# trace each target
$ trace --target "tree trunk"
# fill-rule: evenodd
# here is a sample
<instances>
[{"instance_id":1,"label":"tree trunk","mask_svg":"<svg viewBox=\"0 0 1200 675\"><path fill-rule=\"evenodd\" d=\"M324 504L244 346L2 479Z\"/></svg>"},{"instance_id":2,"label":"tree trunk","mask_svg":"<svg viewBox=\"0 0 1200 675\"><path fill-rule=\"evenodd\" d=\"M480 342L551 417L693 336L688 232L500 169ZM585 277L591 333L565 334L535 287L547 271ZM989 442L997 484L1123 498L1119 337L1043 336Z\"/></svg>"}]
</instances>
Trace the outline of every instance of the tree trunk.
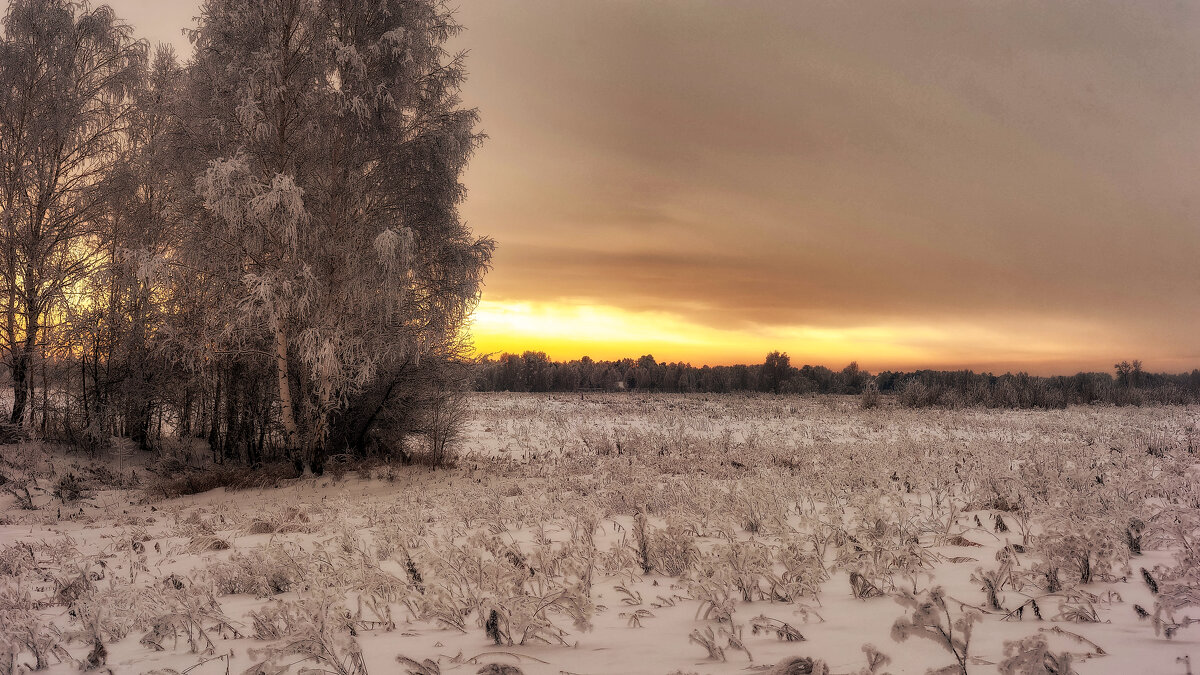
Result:
<instances>
[{"instance_id":1,"label":"tree trunk","mask_svg":"<svg viewBox=\"0 0 1200 675\"><path fill-rule=\"evenodd\" d=\"M226 388L225 408L226 430L222 443L222 451L225 460L237 459L240 449L240 442L242 435L243 418L241 400L242 388L242 361L234 360L230 367Z\"/></svg>"},{"instance_id":2,"label":"tree trunk","mask_svg":"<svg viewBox=\"0 0 1200 675\"><path fill-rule=\"evenodd\" d=\"M184 397L177 433L180 438L187 438L191 433L192 404L193 398L193 389L190 383L184 389ZM160 408L160 428L161 426L161 406Z\"/></svg>"},{"instance_id":3,"label":"tree trunk","mask_svg":"<svg viewBox=\"0 0 1200 675\"><path fill-rule=\"evenodd\" d=\"M219 365L214 368L214 391L211 409L211 414L210 425L208 433L208 440L214 464L219 463L218 451L219 437L220 412L221 390L221 371Z\"/></svg>"},{"instance_id":4,"label":"tree trunk","mask_svg":"<svg viewBox=\"0 0 1200 675\"><path fill-rule=\"evenodd\" d=\"M286 335L281 321L276 320L274 333L275 351L275 366L278 383L278 390L281 409L281 417L285 435L285 449L289 457L300 448L299 435L295 419L294 407L291 392L287 353Z\"/></svg>"},{"instance_id":5,"label":"tree trunk","mask_svg":"<svg viewBox=\"0 0 1200 675\"><path fill-rule=\"evenodd\" d=\"M147 378L143 378L141 385L137 393L133 394L130 409L128 425L128 433L131 439L138 444L140 450L147 451L151 449L150 442L150 432L152 413L149 397L146 393L149 389L150 383Z\"/></svg>"},{"instance_id":6,"label":"tree trunk","mask_svg":"<svg viewBox=\"0 0 1200 675\"><path fill-rule=\"evenodd\" d=\"M29 361L28 352L23 349L14 355L12 367L13 405L10 418L11 424L23 424L28 395Z\"/></svg>"},{"instance_id":7,"label":"tree trunk","mask_svg":"<svg viewBox=\"0 0 1200 675\"><path fill-rule=\"evenodd\" d=\"M48 378L46 361L47 361L46 355L43 351L41 360L42 392L41 427L42 438L46 437L48 429L48 421L47 414L49 410L48 393Z\"/></svg>"},{"instance_id":8,"label":"tree trunk","mask_svg":"<svg viewBox=\"0 0 1200 675\"><path fill-rule=\"evenodd\" d=\"M372 425L389 400L397 384L397 380L392 380L388 385L377 405L370 406L371 411L352 433L352 446L358 453L360 457L365 456L367 445L367 435Z\"/></svg>"},{"instance_id":9,"label":"tree trunk","mask_svg":"<svg viewBox=\"0 0 1200 675\"><path fill-rule=\"evenodd\" d=\"M87 388L87 360L86 349L80 348L81 380L81 387L83 411L84 415L83 422L83 426L86 430L90 425L90 412Z\"/></svg>"},{"instance_id":10,"label":"tree trunk","mask_svg":"<svg viewBox=\"0 0 1200 675\"><path fill-rule=\"evenodd\" d=\"M27 311L28 326L24 343L19 352L13 356L12 374L14 394L14 399L10 422L14 424L23 424L32 382L32 354L37 338L39 327L36 314Z\"/></svg>"}]
</instances>

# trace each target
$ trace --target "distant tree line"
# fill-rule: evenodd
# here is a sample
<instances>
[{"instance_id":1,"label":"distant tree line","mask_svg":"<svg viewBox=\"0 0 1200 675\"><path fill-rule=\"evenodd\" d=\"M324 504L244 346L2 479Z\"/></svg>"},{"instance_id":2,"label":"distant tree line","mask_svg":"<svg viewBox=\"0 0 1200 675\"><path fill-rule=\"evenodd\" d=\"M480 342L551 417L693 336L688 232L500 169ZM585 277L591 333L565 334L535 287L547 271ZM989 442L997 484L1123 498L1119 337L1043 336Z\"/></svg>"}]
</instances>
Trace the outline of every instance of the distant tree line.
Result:
<instances>
[{"instance_id":1,"label":"distant tree line","mask_svg":"<svg viewBox=\"0 0 1200 675\"><path fill-rule=\"evenodd\" d=\"M153 49L107 6L69 0L9 0L0 39L0 377L9 389L1 441L29 433L93 448L121 436L149 451L170 437L206 439L214 462L285 460L319 472L329 452L404 452L403 439L425 432L436 447L445 439L451 394L469 379L461 328L475 304L494 242L473 236L458 216L463 169L481 140L476 110L463 106L457 94L466 74L462 54L447 53L446 44L460 29L448 7L438 0L203 0L189 34L195 53L182 63L168 46Z\"/></svg>"},{"instance_id":2,"label":"distant tree line","mask_svg":"<svg viewBox=\"0 0 1200 675\"><path fill-rule=\"evenodd\" d=\"M853 362L838 372L822 366L793 367L787 354L775 351L768 355L763 364L697 367L687 363L659 362L651 355L612 361L597 361L588 357L566 362L551 361L544 352L528 351L521 355L509 354L483 360L477 371L476 390L482 391L547 392L602 391L637 391L695 393L764 392L784 394L860 394L872 377Z\"/></svg>"},{"instance_id":3,"label":"distant tree line","mask_svg":"<svg viewBox=\"0 0 1200 675\"><path fill-rule=\"evenodd\" d=\"M604 391L696 392L717 393L752 391L783 393L860 393L869 376L853 363L839 372L820 366L791 367L787 354L773 352L761 365L704 366L698 367L685 363L657 362L652 355L611 361L597 361L588 357L566 362L551 361L543 352L528 351L521 355L504 354L494 359L484 359L477 370L476 389L481 391L544 392Z\"/></svg>"},{"instance_id":4,"label":"distant tree line","mask_svg":"<svg viewBox=\"0 0 1200 675\"><path fill-rule=\"evenodd\" d=\"M1200 370L1177 374L1144 372L1140 361L1121 361L1114 365L1114 373L1083 372L1067 376L1038 377L1024 373L997 375L967 371L937 371L925 370L908 373L881 372L875 379L879 390L895 392L903 405L911 407L956 407L977 406L997 408L1060 408L1075 404L1143 405L1148 404L1187 404L1200 402Z\"/></svg>"},{"instance_id":5,"label":"distant tree line","mask_svg":"<svg viewBox=\"0 0 1200 675\"><path fill-rule=\"evenodd\" d=\"M700 366L677 362L658 362L652 355L609 361L587 358L562 362L550 360L545 353L528 351L520 355L506 354L482 360L474 383L477 391L543 392L626 391L694 393L756 392L782 394L841 394L871 396L877 393L895 395L901 404L912 407L951 407L974 406L1013 408L1057 408L1072 404L1110 403L1120 405L1156 403L1178 404L1200 402L1200 369L1184 374L1144 373L1140 361L1124 361L1114 366L1115 373L1080 373L1069 376L1038 377L1024 373L996 375L969 371L885 371L872 375L853 362L838 371L817 365L791 366L789 355L773 350L760 365Z\"/></svg>"}]
</instances>

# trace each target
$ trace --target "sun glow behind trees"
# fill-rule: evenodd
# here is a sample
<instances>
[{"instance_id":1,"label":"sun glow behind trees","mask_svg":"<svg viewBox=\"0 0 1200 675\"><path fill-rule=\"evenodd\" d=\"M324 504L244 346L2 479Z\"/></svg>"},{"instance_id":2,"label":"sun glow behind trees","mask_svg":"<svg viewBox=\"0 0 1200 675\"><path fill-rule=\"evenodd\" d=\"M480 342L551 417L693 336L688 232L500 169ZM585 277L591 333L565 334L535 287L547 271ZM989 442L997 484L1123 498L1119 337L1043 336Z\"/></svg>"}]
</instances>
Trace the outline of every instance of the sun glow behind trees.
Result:
<instances>
[{"instance_id":1,"label":"sun glow behind trees","mask_svg":"<svg viewBox=\"0 0 1200 675\"><path fill-rule=\"evenodd\" d=\"M1079 345L1078 335L1096 334L1083 321L1034 319L998 321L990 328L973 322L946 320L926 324L900 320L845 327L791 325L773 326L750 324L716 327L692 321L679 314L652 311L640 312L585 301L537 302L490 300L486 292L474 315L472 330L477 354L521 353L527 350L545 351L552 359L573 359L585 355L598 359L617 359L651 353L660 360L717 365L761 362L762 355L774 349L784 349L803 361L839 367L853 360L872 370L934 367L951 369L981 362L997 370L1022 369L1039 374L1059 374L1081 368L1083 363L1107 359L1113 344Z\"/></svg>"},{"instance_id":2,"label":"sun glow behind trees","mask_svg":"<svg viewBox=\"0 0 1200 675\"><path fill-rule=\"evenodd\" d=\"M3 16L0 59L0 357L14 389L11 423L39 427L42 436L95 447L111 436L126 436L150 450L166 428L208 438L213 455L253 462L284 457L319 472L326 450L403 443L410 429L437 430L445 402L465 385L460 330L476 299L494 244L464 227L456 210L466 191L458 178L480 141L477 110L462 105L457 92L465 76L464 55L444 48L459 28L447 7L431 0L205 0L191 36L195 51L185 65L168 48L153 52L111 8L66 0L12 0ZM393 429L379 442L372 434L384 426Z\"/></svg>"}]
</instances>

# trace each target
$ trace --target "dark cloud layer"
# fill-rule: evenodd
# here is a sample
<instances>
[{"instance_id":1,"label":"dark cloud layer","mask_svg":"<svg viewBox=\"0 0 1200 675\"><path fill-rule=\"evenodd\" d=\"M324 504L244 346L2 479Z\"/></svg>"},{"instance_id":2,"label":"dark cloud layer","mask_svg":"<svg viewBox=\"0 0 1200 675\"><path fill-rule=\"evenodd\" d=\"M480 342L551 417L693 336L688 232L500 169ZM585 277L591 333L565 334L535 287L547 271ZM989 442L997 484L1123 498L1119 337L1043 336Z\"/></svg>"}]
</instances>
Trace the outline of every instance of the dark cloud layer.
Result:
<instances>
[{"instance_id":1,"label":"dark cloud layer","mask_svg":"<svg viewBox=\"0 0 1200 675\"><path fill-rule=\"evenodd\" d=\"M1183 2L562 2L558 0L461 0L458 17L468 29L455 43L470 52L466 102L480 107L489 138L465 178L472 194L462 210L474 228L501 243L484 298L500 301L587 303L675 313L693 323L721 327L976 323L992 327L1062 320L1095 327L1087 336L1047 336L1128 350L1164 367L1199 365L1200 231L1200 4ZM159 2L119 0L113 4L159 40L179 34ZM955 362L995 364L988 353ZM178 18L196 13L169 3Z\"/></svg>"}]
</instances>

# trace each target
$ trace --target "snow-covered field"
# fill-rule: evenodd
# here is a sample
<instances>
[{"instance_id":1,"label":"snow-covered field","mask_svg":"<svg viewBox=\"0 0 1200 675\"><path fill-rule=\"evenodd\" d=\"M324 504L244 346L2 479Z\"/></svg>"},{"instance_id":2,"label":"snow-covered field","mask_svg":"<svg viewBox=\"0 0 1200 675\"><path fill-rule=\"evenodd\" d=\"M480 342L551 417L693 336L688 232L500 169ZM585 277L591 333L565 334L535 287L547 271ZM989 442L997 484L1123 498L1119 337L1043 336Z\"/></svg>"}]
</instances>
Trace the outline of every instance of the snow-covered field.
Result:
<instances>
[{"instance_id":1,"label":"snow-covered field","mask_svg":"<svg viewBox=\"0 0 1200 675\"><path fill-rule=\"evenodd\" d=\"M34 510L21 509L11 493L0 496L0 674L43 664L49 672L74 672L91 662L117 673L442 673L511 672L486 664L507 664L529 674L812 672L851 673L958 673L1188 673L1187 656L1200 657L1200 596L1200 410L1192 408L1072 408L1060 411L858 409L857 399L741 396L527 395L474 395L457 469L376 466L335 476L285 481L281 487L155 499L145 458L127 453L107 458L53 455L34 445L3 447L0 472L12 482L29 477ZM79 478L80 500L53 496L67 472Z\"/></svg>"}]
</instances>

